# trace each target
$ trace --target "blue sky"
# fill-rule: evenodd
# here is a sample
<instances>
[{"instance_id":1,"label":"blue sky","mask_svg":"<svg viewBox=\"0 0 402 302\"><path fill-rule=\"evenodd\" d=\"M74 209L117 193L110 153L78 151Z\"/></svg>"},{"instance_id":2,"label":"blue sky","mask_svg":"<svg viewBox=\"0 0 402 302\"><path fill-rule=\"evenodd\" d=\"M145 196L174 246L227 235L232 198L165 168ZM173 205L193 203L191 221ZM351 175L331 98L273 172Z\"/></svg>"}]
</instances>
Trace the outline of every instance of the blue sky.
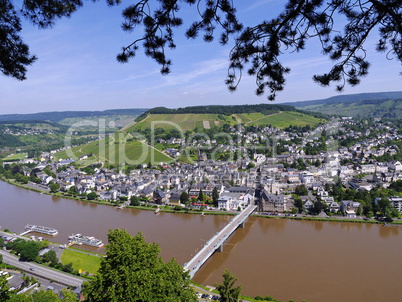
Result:
<instances>
[{"instance_id":1,"label":"blue sky","mask_svg":"<svg viewBox=\"0 0 402 302\"><path fill-rule=\"evenodd\" d=\"M48 111L120 109L125 108L148 108L163 106L172 108L186 106L220 104L226 105L237 104L255 104L268 102L265 97L257 97L254 93L256 87L254 78L244 75L236 93L229 93L224 83L227 72L229 46L221 47L217 40L209 44L204 43L201 38L194 40L187 40L182 33L176 34L177 48L167 53L173 62L172 71L168 76L162 76L156 63L143 55L140 49L136 58L125 64L118 63L115 58L121 47L133 41L135 34L127 34L120 29L122 8L130 2L124 0L122 5L110 8L102 0L96 3L89 1L69 19L59 20L52 29L40 30L25 22L22 37L30 46L31 53L38 56L38 60L28 69L27 80L21 82L12 78L0 75L0 84L1 114L44 112ZM311 80L314 74L329 71L329 59L321 55L319 47L312 41L304 52L284 56L285 65L292 68L284 91L279 94L275 103L300 101L330 97L338 94L333 87L322 88ZM369 59L372 65L370 74L355 88L347 87L343 94L402 90L401 64L395 59L388 62L383 55L370 50ZM253 25L263 19L270 19L281 11L284 1L276 0L237 1L240 19L246 25ZM183 12L184 20L187 24L192 21L193 10L186 7ZM374 45L375 40L368 40L369 44Z\"/></svg>"}]
</instances>

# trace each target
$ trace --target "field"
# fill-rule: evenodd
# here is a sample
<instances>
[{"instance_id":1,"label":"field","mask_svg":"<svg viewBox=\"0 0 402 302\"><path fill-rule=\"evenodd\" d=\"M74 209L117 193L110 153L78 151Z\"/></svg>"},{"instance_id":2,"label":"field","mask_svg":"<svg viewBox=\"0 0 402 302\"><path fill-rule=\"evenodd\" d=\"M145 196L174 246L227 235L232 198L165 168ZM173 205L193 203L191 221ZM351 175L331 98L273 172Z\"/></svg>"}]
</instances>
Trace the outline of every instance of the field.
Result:
<instances>
[{"instance_id":1,"label":"field","mask_svg":"<svg viewBox=\"0 0 402 302\"><path fill-rule=\"evenodd\" d=\"M149 128L175 129L184 131L189 130L194 130L195 128L204 129L203 122L208 121L211 127L215 126L216 124L221 125L224 123L236 124L236 120L234 117L215 114L152 114L143 120L125 129L126 132L132 132L138 130L143 130Z\"/></svg>"},{"instance_id":2,"label":"field","mask_svg":"<svg viewBox=\"0 0 402 302\"><path fill-rule=\"evenodd\" d=\"M236 115L241 122L247 125L247 124L259 119L264 118L265 116L264 114L260 113L246 113L244 114L236 114Z\"/></svg>"},{"instance_id":3,"label":"field","mask_svg":"<svg viewBox=\"0 0 402 302\"><path fill-rule=\"evenodd\" d=\"M262 118L255 119L255 120L246 124L246 125L250 126L254 125L255 126L267 125L268 124L281 129L285 128L291 125L297 126L301 126L310 125L314 126L324 121L319 119L318 119L306 114L297 112L280 112L270 115L266 116Z\"/></svg>"},{"instance_id":4,"label":"field","mask_svg":"<svg viewBox=\"0 0 402 302\"><path fill-rule=\"evenodd\" d=\"M82 272L88 272L95 275L100 267L101 257L93 255L89 253L67 249L63 251L61 258L61 262L64 264L72 263L74 269L78 270L82 270Z\"/></svg>"},{"instance_id":5,"label":"field","mask_svg":"<svg viewBox=\"0 0 402 302\"><path fill-rule=\"evenodd\" d=\"M105 116L91 116L83 117L65 118L59 121L58 123L65 126L71 126L84 121L95 126L86 126L86 128L92 128L99 129L98 125L100 122L106 126L106 130L116 130L116 127L119 128L126 126L128 124L133 122L138 115L107 115Z\"/></svg>"},{"instance_id":6,"label":"field","mask_svg":"<svg viewBox=\"0 0 402 302\"><path fill-rule=\"evenodd\" d=\"M139 165L139 164L152 162L152 164L157 164L161 162L170 162L172 159L159 151L139 141L131 139L126 139L121 137L118 139L111 135L109 139L104 139L68 149L55 154L55 159L65 159L71 157L76 160L84 154L90 157L87 159L76 162L81 166L92 164L98 161L107 162L114 165L119 164L124 164Z\"/></svg>"},{"instance_id":7,"label":"field","mask_svg":"<svg viewBox=\"0 0 402 302\"><path fill-rule=\"evenodd\" d=\"M19 154L14 154L10 155L3 159L3 161L14 161L21 160L27 157L28 154L26 153L17 153Z\"/></svg>"},{"instance_id":8,"label":"field","mask_svg":"<svg viewBox=\"0 0 402 302\"><path fill-rule=\"evenodd\" d=\"M230 116L226 116L215 114L153 114L138 123L126 128L125 131L130 132L138 131L153 127L156 128L170 129L175 128L184 131L188 130L193 131L197 128L200 129L205 129L203 122L209 122L210 127L221 126L226 123L233 125L237 123L241 123L247 126L255 125L256 126L260 126L269 124L275 127L281 128L285 128L291 125L303 126L309 124L313 126L323 121L306 114L297 112L286 111L284 112L280 112L269 115L265 115L259 112L253 113L234 114Z\"/></svg>"},{"instance_id":9,"label":"field","mask_svg":"<svg viewBox=\"0 0 402 302\"><path fill-rule=\"evenodd\" d=\"M143 120L135 124L126 127L119 132L113 134L104 139L69 149L55 154L56 159L73 157L76 160L83 155L88 155L88 159L77 161L78 166L83 166L99 162L122 165L126 164L137 165L150 162L154 165L161 162L168 163L174 160L160 151L164 146L157 144L155 148L133 138L133 133L142 131L146 129L159 128L166 129L176 129L180 131L191 131L204 130L205 128L222 126L226 124L234 125L240 123L250 126L256 126L271 125L275 127L283 129L291 125L302 126L309 125L314 126L324 121L307 114L289 111L285 111L266 115L258 112L250 113L235 114L228 116L217 114L154 114L150 115Z\"/></svg>"}]
</instances>

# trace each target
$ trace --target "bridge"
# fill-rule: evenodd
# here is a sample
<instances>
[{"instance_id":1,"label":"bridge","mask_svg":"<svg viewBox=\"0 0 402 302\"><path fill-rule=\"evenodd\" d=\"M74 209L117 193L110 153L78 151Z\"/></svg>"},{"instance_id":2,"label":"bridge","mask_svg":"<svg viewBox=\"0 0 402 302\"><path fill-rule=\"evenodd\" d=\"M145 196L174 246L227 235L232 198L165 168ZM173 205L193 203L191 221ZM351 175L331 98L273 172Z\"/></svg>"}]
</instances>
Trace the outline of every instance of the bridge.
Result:
<instances>
[{"instance_id":1,"label":"bridge","mask_svg":"<svg viewBox=\"0 0 402 302\"><path fill-rule=\"evenodd\" d=\"M237 215L233 217L227 225L219 232L214 235L211 239L207 241L202 249L188 262L184 264L184 269L188 271L192 279L196 273L199 269L209 258L215 251L223 251L223 244L238 227L244 227L244 223L245 221L257 207L256 205L250 205Z\"/></svg>"}]
</instances>

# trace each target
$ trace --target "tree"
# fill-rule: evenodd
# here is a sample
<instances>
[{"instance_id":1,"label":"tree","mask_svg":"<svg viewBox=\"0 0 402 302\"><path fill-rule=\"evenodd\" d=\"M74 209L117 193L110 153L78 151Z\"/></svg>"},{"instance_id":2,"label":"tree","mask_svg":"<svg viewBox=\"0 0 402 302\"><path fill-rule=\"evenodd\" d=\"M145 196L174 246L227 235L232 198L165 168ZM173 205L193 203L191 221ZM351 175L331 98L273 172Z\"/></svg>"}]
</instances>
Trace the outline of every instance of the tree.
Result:
<instances>
[{"instance_id":1,"label":"tree","mask_svg":"<svg viewBox=\"0 0 402 302\"><path fill-rule=\"evenodd\" d=\"M223 283L221 284L215 284L216 289L219 291L221 297L221 301L228 302L235 302L239 301L239 296L241 292L242 287L240 286L234 287L235 283L236 283L237 279L228 269L225 269L222 276L223 278Z\"/></svg>"},{"instance_id":2,"label":"tree","mask_svg":"<svg viewBox=\"0 0 402 302\"><path fill-rule=\"evenodd\" d=\"M48 290L44 291L45 290L42 290L38 291L29 296L30 299L27 301L38 302L55 302L62 301L58 298L57 294L52 291Z\"/></svg>"},{"instance_id":3,"label":"tree","mask_svg":"<svg viewBox=\"0 0 402 302\"><path fill-rule=\"evenodd\" d=\"M40 248L39 244L33 241L26 241L23 246L20 250L19 252L20 254L20 259L26 261L33 261L37 258L39 254Z\"/></svg>"},{"instance_id":4,"label":"tree","mask_svg":"<svg viewBox=\"0 0 402 302\"><path fill-rule=\"evenodd\" d=\"M386 213L387 211L390 207L391 206L390 201L388 198L383 198L385 197L378 199L378 203L379 211L383 214L381 215L386 216Z\"/></svg>"},{"instance_id":5,"label":"tree","mask_svg":"<svg viewBox=\"0 0 402 302\"><path fill-rule=\"evenodd\" d=\"M285 4L283 12L277 16L245 26L239 22L234 2L226 0L174 0L164 1L138 0L124 8L122 30L136 34L132 42L125 46L117 57L118 62L126 63L135 56L141 44L146 54L161 66L161 74L170 73L171 60L164 55L167 48L174 49L176 45L174 38L175 31L184 24L179 12L188 13L187 9L182 9L185 4L192 6L200 17L191 24L185 33L187 38L196 38L202 31L204 42L211 42L218 33L220 44L225 45L232 40L234 45L229 54L229 63L226 81L229 91L235 91L245 70L250 75L256 77L256 95L263 95L268 88L268 100L274 100L277 93L283 90L286 82L285 76L290 72L290 68L283 65L279 57L286 52L295 53L303 50L310 39L317 39L321 46L323 52L334 64L327 73L312 76L314 81L325 87L335 82L337 90L342 90L346 84L356 86L368 72L370 64L367 58L366 45L373 35L377 40L376 51L385 53L387 59L394 58L402 62L402 8L399 0L382 1L378 0L330 0L326 1L288 0ZM22 29L21 18L24 17L41 28L50 28L58 18L68 17L84 4L81 0L52 0L46 1L24 0L21 8L16 8L12 0L2 0L0 4L0 69L3 74L21 80L26 79L26 68L35 61L36 57L30 54L28 45L23 42L19 34ZM109 6L120 4L120 0L105 0ZM140 34L136 27L142 28L144 33Z\"/></svg>"},{"instance_id":6,"label":"tree","mask_svg":"<svg viewBox=\"0 0 402 302\"><path fill-rule=\"evenodd\" d=\"M9 289L8 282L5 276L4 275L0 275L0 301L6 301L9 299L10 295Z\"/></svg>"},{"instance_id":7,"label":"tree","mask_svg":"<svg viewBox=\"0 0 402 302\"><path fill-rule=\"evenodd\" d=\"M303 209L303 203L301 198L297 196L297 197L294 198L294 204L297 209L298 209L298 213L302 213Z\"/></svg>"},{"instance_id":8,"label":"tree","mask_svg":"<svg viewBox=\"0 0 402 302\"><path fill-rule=\"evenodd\" d=\"M213 192L212 190L212 195L213 205L216 207L218 207L219 194L217 187L214 187Z\"/></svg>"},{"instance_id":9,"label":"tree","mask_svg":"<svg viewBox=\"0 0 402 302\"><path fill-rule=\"evenodd\" d=\"M42 255L43 262L48 263L50 263L50 266L54 266L53 267L59 263L56 253L54 250L51 250Z\"/></svg>"},{"instance_id":10,"label":"tree","mask_svg":"<svg viewBox=\"0 0 402 302\"><path fill-rule=\"evenodd\" d=\"M180 195L180 202L183 204L188 204L189 200L189 196L187 192L185 191L183 191Z\"/></svg>"},{"instance_id":11,"label":"tree","mask_svg":"<svg viewBox=\"0 0 402 302\"><path fill-rule=\"evenodd\" d=\"M300 195L298 196L303 196L308 195L308 191L306 187L304 186L306 185L300 185L296 186L295 190L295 194Z\"/></svg>"},{"instance_id":12,"label":"tree","mask_svg":"<svg viewBox=\"0 0 402 302\"><path fill-rule=\"evenodd\" d=\"M197 197L197 201L198 199L201 203L202 202L205 200L205 197L201 188L199 191L199 193Z\"/></svg>"},{"instance_id":13,"label":"tree","mask_svg":"<svg viewBox=\"0 0 402 302\"><path fill-rule=\"evenodd\" d=\"M194 292L190 286L190 275L173 259L166 264L159 255L160 251L158 244L145 242L144 236L140 233L133 237L121 228L114 230L110 230L108 234L108 243L106 250L107 257L102 259L101 266L98 272L93 279L83 284L83 290L87 300L92 302L101 301L117 302L124 301L135 301L142 302L149 301L188 302L197 301Z\"/></svg>"},{"instance_id":14,"label":"tree","mask_svg":"<svg viewBox=\"0 0 402 302\"><path fill-rule=\"evenodd\" d=\"M73 292L66 289L62 289L62 295L63 297L62 301L69 302L77 302L78 300L77 295Z\"/></svg>"},{"instance_id":15,"label":"tree","mask_svg":"<svg viewBox=\"0 0 402 302\"><path fill-rule=\"evenodd\" d=\"M130 201L130 205L132 206L136 206L140 205L140 198L134 195L132 197L131 195Z\"/></svg>"},{"instance_id":16,"label":"tree","mask_svg":"<svg viewBox=\"0 0 402 302\"><path fill-rule=\"evenodd\" d=\"M95 192L91 192L87 194L87 199L90 200L95 200L98 196Z\"/></svg>"},{"instance_id":17,"label":"tree","mask_svg":"<svg viewBox=\"0 0 402 302\"><path fill-rule=\"evenodd\" d=\"M54 193L58 192L58 191L60 188L60 184L56 183L51 183L49 186L51 192Z\"/></svg>"},{"instance_id":18,"label":"tree","mask_svg":"<svg viewBox=\"0 0 402 302\"><path fill-rule=\"evenodd\" d=\"M323 207L324 207L322 202L318 200L314 202L314 206L313 211L317 216L323 209Z\"/></svg>"}]
</instances>

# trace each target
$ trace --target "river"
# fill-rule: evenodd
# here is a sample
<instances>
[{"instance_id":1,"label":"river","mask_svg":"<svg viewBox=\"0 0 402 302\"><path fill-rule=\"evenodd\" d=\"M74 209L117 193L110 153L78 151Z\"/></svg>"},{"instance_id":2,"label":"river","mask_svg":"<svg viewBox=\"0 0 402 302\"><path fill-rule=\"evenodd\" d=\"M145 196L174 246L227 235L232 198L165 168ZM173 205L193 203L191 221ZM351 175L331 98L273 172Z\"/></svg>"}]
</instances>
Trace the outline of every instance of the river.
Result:
<instances>
[{"instance_id":1,"label":"river","mask_svg":"<svg viewBox=\"0 0 402 302\"><path fill-rule=\"evenodd\" d=\"M195 276L194 281L206 285L212 285L216 282L220 282L222 272L226 267L235 274L243 288L243 293L251 296L262 295L270 295L277 299L315 302L350 301L402 301L401 273L402 269L402 227L384 227L380 225L329 222L314 222L250 217L243 228L236 231L225 244L223 252L214 254ZM226 224L230 217L223 216L158 213L133 209L117 209L113 207L43 195L0 182L0 229L8 228L13 231L22 232L27 223L38 224L59 229L59 234L51 240L60 243L67 243L67 236L76 233L93 236L107 241L107 229L124 228L134 236L138 231L143 232L148 242L157 242L162 250L161 255L166 261L174 257L181 265L189 260L211 236Z\"/></svg>"}]
</instances>

